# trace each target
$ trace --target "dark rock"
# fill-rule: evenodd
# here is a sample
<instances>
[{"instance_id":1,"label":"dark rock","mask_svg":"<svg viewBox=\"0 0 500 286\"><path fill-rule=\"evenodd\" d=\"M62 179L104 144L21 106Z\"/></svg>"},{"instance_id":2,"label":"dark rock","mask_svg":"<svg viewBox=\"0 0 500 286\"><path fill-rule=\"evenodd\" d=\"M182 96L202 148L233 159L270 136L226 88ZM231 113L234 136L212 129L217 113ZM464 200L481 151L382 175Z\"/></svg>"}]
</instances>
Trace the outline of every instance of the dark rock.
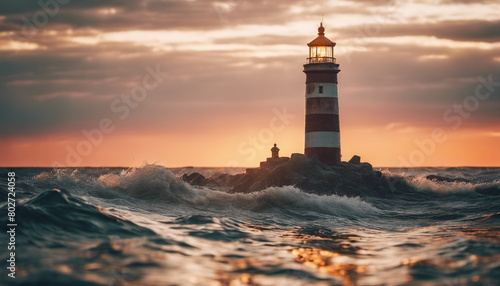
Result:
<instances>
[{"instance_id":1,"label":"dark rock","mask_svg":"<svg viewBox=\"0 0 500 286\"><path fill-rule=\"evenodd\" d=\"M231 175L227 174L221 174L219 175L215 175L207 179L207 183L206 186L211 187L231 187L234 183L237 180L243 176L244 174Z\"/></svg>"},{"instance_id":2,"label":"dark rock","mask_svg":"<svg viewBox=\"0 0 500 286\"><path fill-rule=\"evenodd\" d=\"M186 182L192 185L199 186L204 186L207 184L207 180L204 176L199 173L196 172L189 175L185 174L181 176L181 179Z\"/></svg>"},{"instance_id":3,"label":"dark rock","mask_svg":"<svg viewBox=\"0 0 500 286\"><path fill-rule=\"evenodd\" d=\"M371 164L365 162L360 164L360 172L363 173L369 173L373 172L373 168Z\"/></svg>"},{"instance_id":4,"label":"dark rock","mask_svg":"<svg viewBox=\"0 0 500 286\"><path fill-rule=\"evenodd\" d=\"M349 171L359 172L360 170L360 166L355 164L353 164L346 162L341 162L341 164L340 166L346 170Z\"/></svg>"},{"instance_id":5,"label":"dark rock","mask_svg":"<svg viewBox=\"0 0 500 286\"><path fill-rule=\"evenodd\" d=\"M357 165L361 163L361 159L360 156L356 155L354 155L349 161L348 163L355 164Z\"/></svg>"},{"instance_id":6,"label":"dark rock","mask_svg":"<svg viewBox=\"0 0 500 286\"><path fill-rule=\"evenodd\" d=\"M372 195L385 195L393 192L392 184L378 171L374 172L371 164L367 163L354 164L346 162L342 162L340 166L330 166L323 163L316 158L310 158L302 154L292 154L290 160L271 169L261 168L257 168L252 170L235 179L231 192L237 192L248 193L262 190L269 187L279 187L289 185L295 186L306 192L324 195L335 195L358 196L363 194Z\"/></svg>"}]
</instances>

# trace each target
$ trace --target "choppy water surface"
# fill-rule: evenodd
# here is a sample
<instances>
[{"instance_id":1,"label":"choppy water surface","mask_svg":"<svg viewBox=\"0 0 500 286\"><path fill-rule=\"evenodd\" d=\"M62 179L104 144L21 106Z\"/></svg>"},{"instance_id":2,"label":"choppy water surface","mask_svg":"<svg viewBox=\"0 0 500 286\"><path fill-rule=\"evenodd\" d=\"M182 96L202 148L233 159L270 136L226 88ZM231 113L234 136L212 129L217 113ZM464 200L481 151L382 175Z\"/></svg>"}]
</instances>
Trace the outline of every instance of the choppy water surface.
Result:
<instances>
[{"instance_id":1,"label":"choppy water surface","mask_svg":"<svg viewBox=\"0 0 500 286\"><path fill-rule=\"evenodd\" d=\"M187 170L179 169L170 170L160 166L150 165L136 169L108 168L50 169L37 168L1 169L2 203L7 200L7 172L15 170L17 181L17 279L9 279L4 266L0 282L5 285L308 285L499 285L500 278L500 168L440 168L393 170L383 170L386 176L403 175L413 188L384 197L357 197L321 196L305 193L291 186L271 188L251 194L229 194L221 190L192 187L177 178ZM220 172L235 173L236 169L188 169L210 175ZM426 180L427 175L440 175L451 180ZM0 216L7 220L7 205L1 204ZM4 262L9 254L3 245L0 253ZM1 241L7 241L4 222Z\"/></svg>"}]
</instances>

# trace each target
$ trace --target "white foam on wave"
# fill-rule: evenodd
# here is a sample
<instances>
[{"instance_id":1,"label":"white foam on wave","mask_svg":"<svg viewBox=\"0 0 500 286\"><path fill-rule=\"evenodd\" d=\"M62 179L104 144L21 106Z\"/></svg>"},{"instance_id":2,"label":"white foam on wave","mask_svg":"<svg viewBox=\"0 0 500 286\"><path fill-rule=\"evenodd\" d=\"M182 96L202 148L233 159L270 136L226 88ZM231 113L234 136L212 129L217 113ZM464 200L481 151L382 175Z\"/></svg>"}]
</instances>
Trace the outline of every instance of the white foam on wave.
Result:
<instances>
[{"instance_id":1,"label":"white foam on wave","mask_svg":"<svg viewBox=\"0 0 500 286\"><path fill-rule=\"evenodd\" d=\"M377 214L379 210L367 202L358 197L323 196L307 193L293 186L271 187L257 192L247 193L232 193L201 187L193 187L180 179L168 169L159 165L146 165L139 168L133 168L119 172L111 172L102 174L97 177L75 170L58 170L42 173L33 179L56 188L67 188L80 195L87 195L100 197L113 198L120 194L135 200L159 200L166 203L176 203L180 202L194 207L211 208L234 208L247 210L262 211L273 209L300 211L310 211L328 214L339 215L351 214L356 215Z\"/></svg>"},{"instance_id":2,"label":"white foam on wave","mask_svg":"<svg viewBox=\"0 0 500 286\"><path fill-rule=\"evenodd\" d=\"M193 187L178 178L169 170L162 166L154 165L147 165L141 168L127 170L119 174L104 174L97 180L108 187L138 198L171 200L180 201L198 207L235 207L249 210L273 208L291 208L295 210L307 210L330 214L343 214L347 213L358 214L371 214L379 212L377 208L357 197L323 196L307 193L292 186L272 187L256 192L246 194L240 193L232 193L204 188Z\"/></svg>"},{"instance_id":3,"label":"white foam on wave","mask_svg":"<svg viewBox=\"0 0 500 286\"><path fill-rule=\"evenodd\" d=\"M45 171L33 177L34 181L43 181L51 179L57 179L62 180L69 179L78 182L80 179L78 172L78 169L71 170L67 169L54 169L51 171Z\"/></svg>"},{"instance_id":4,"label":"white foam on wave","mask_svg":"<svg viewBox=\"0 0 500 286\"><path fill-rule=\"evenodd\" d=\"M135 197L146 198L153 198L157 197L162 198L175 196L175 193L190 192L190 186L186 183L179 179L169 170L163 166L155 165L145 165L145 166L122 171L119 175L111 173L102 175L96 180L99 182L110 188L119 190L119 191Z\"/></svg>"},{"instance_id":5,"label":"white foam on wave","mask_svg":"<svg viewBox=\"0 0 500 286\"><path fill-rule=\"evenodd\" d=\"M395 173L388 170L384 170L383 174L388 177L402 177L407 183L414 187L418 190L423 191L430 191L438 193L464 193L473 192L479 188L486 188L495 187L500 188L500 180L495 180L491 182L480 183L476 182L463 182L457 181L451 182L445 181L431 180L427 179L425 175L419 175L405 176L405 174Z\"/></svg>"},{"instance_id":6,"label":"white foam on wave","mask_svg":"<svg viewBox=\"0 0 500 286\"><path fill-rule=\"evenodd\" d=\"M296 209L303 209L317 212L337 215L354 214L360 215L369 214L374 214L379 213L379 210L367 202L358 197L351 197L332 195L329 196L306 193L296 187L290 186L282 187L271 187L264 190L247 194L235 194L237 201L240 205L243 203L247 205L256 204L258 205L264 203L269 205Z\"/></svg>"}]
</instances>

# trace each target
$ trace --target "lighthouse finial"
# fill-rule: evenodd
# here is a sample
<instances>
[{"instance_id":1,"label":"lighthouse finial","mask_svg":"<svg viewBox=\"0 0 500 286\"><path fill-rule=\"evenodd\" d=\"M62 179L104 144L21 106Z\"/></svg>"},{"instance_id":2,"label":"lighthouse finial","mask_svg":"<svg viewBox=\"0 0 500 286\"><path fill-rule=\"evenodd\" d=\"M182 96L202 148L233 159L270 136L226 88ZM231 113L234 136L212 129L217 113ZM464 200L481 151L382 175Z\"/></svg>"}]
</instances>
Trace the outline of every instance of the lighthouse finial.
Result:
<instances>
[{"instance_id":1,"label":"lighthouse finial","mask_svg":"<svg viewBox=\"0 0 500 286\"><path fill-rule=\"evenodd\" d=\"M324 35L325 28L323 26L321 21L320 23L320 27L318 29L318 35Z\"/></svg>"}]
</instances>

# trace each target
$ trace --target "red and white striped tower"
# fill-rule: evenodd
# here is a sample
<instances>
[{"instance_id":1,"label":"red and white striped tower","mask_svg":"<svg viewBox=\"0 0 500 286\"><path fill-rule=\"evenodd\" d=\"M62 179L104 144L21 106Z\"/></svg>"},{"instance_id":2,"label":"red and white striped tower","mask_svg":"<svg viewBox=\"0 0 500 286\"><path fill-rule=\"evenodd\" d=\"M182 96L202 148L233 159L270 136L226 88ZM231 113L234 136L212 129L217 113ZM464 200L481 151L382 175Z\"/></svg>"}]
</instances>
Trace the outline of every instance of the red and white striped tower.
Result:
<instances>
[{"instance_id":1,"label":"red and white striped tower","mask_svg":"<svg viewBox=\"0 0 500 286\"><path fill-rule=\"evenodd\" d=\"M309 55L307 62L304 66L304 72L306 75L306 104L305 127L305 149L304 154L309 157L317 156L321 161L330 165L339 165L341 161L340 148L339 117L339 111L337 85L337 75L340 71L339 66L336 62L333 49L336 44L324 36L324 28L321 23L318 29L318 37L308 44L309 48Z\"/></svg>"}]
</instances>

